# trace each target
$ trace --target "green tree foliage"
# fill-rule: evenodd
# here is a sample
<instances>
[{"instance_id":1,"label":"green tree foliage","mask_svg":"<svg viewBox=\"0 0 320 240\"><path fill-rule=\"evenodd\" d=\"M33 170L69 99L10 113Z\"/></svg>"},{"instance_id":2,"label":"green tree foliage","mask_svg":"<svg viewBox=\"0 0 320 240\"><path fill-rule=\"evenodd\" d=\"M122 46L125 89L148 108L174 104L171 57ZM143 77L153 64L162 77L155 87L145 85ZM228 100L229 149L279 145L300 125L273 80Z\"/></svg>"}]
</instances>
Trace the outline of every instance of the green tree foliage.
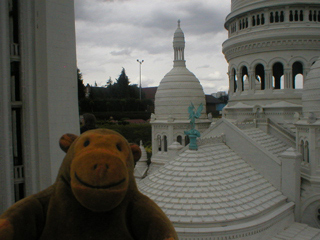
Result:
<instances>
[{"instance_id":1,"label":"green tree foliage","mask_svg":"<svg viewBox=\"0 0 320 240\"><path fill-rule=\"evenodd\" d=\"M108 80L107 85L105 98L120 99L134 99L139 98L139 90L137 86L138 85L130 85L130 82L128 77L125 72L125 69L123 68L119 77L114 84L111 79Z\"/></svg>"},{"instance_id":2,"label":"green tree foliage","mask_svg":"<svg viewBox=\"0 0 320 240\"><path fill-rule=\"evenodd\" d=\"M118 98L123 99L131 98L130 97L129 90L129 79L125 72L125 69L123 68L121 73L118 79L117 78L117 83L115 84L118 94Z\"/></svg>"},{"instance_id":3,"label":"green tree foliage","mask_svg":"<svg viewBox=\"0 0 320 240\"><path fill-rule=\"evenodd\" d=\"M120 74L118 79L113 82L110 77L104 87L91 86L90 91L90 96L84 100L80 102L80 108L82 112L107 112L116 111L120 112L129 111L147 111L152 108L153 102L149 99L145 99L144 95L142 95L142 100L139 99L139 87L135 84L130 84L129 78L126 74L124 67Z\"/></svg>"},{"instance_id":4,"label":"green tree foliage","mask_svg":"<svg viewBox=\"0 0 320 240\"><path fill-rule=\"evenodd\" d=\"M135 124L125 125L113 124L109 124L105 122L98 121L98 123L97 124L99 128L104 128L111 129L118 132L124 136L129 142L139 144L140 140L142 140L145 146L147 145L151 145L151 133L152 129L150 124L149 123L143 124Z\"/></svg>"},{"instance_id":5,"label":"green tree foliage","mask_svg":"<svg viewBox=\"0 0 320 240\"><path fill-rule=\"evenodd\" d=\"M85 87L83 83L83 77L81 72L80 69L77 68L77 76L78 92L78 100L80 101L85 98Z\"/></svg>"},{"instance_id":6,"label":"green tree foliage","mask_svg":"<svg viewBox=\"0 0 320 240\"><path fill-rule=\"evenodd\" d=\"M227 104L229 99L228 95L223 95L225 96L222 96L218 98L222 103L226 103Z\"/></svg>"}]
</instances>

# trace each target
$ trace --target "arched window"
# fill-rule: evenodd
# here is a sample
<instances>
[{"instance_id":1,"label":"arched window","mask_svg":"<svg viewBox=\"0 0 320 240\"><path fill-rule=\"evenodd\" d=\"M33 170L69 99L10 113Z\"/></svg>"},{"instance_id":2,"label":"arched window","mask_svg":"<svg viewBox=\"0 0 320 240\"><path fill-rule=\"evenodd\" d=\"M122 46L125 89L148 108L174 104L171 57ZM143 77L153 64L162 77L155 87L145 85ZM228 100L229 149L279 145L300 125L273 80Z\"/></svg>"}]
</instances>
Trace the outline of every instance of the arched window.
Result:
<instances>
[{"instance_id":1,"label":"arched window","mask_svg":"<svg viewBox=\"0 0 320 240\"><path fill-rule=\"evenodd\" d=\"M279 13L277 12L275 12L275 22L279 22L280 18L279 20L280 16L279 18Z\"/></svg>"},{"instance_id":2,"label":"arched window","mask_svg":"<svg viewBox=\"0 0 320 240\"><path fill-rule=\"evenodd\" d=\"M309 145L307 140L304 145L304 159L308 164L310 162L309 157Z\"/></svg>"},{"instance_id":3,"label":"arched window","mask_svg":"<svg viewBox=\"0 0 320 240\"><path fill-rule=\"evenodd\" d=\"M274 16L272 11L270 14L270 23L273 23L274 21Z\"/></svg>"},{"instance_id":4,"label":"arched window","mask_svg":"<svg viewBox=\"0 0 320 240\"><path fill-rule=\"evenodd\" d=\"M281 11L280 18L280 22L284 22L284 13L285 12Z\"/></svg>"},{"instance_id":5,"label":"arched window","mask_svg":"<svg viewBox=\"0 0 320 240\"><path fill-rule=\"evenodd\" d=\"M185 146L189 144L190 140L189 141L189 136L186 135L185 138Z\"/></svg>"},{"instance_id":6,"label":"arched window","mask_svg":"<svg viewBox=\"0 0 320 240\"><path fill-rule=\"evenodd\" d=\"M162 149L162 144L161 137L159 134L157 137L158 151L160 151L161 153Z\"/></svg>"},{"instance_id":7,"label":"arched window","mask_svg":"<svg viewBox=\"0 0 320 240\"><path fill-rule=\"evenodd\" d=\"M304 20L304 17L303 12L304 11L300 10L299 20L302 21Z\"/></svg>"},{"instance_id":8,"label":"arched window","mask_svg":"<svg viewBox=\"0 0 320 240\"><path fill-rule=\"evenodd\" d=\"M285 86L283 86L284 78L283 79L284 69L282 63L278 62L276 62L273 66L273 75L274 83L273 85L274 89L281 89Z\"/></svg>"},{"instance_id":9,"label":"arched window","mask_svg":"<svg viewBox=\"0 0 320 240\"><path fill-rule=\"evenodd\" d=\"M300 152L302 156L302 160L305 161L304 150L304 142L305 141L301 140L299 146L299 152Z\"/></svg>"},{"instance_id":10,"label":"arched window","mask_svg":"<svg viewBox=\"0 0 320 240\"><path fill-rule=\"evenodd\" d=\"M180 135L178 136L177 137L177 142L179 142L182 146L182 136Z\"/></svg>"},{"instance_id":11,"label":"arched window","mask_svg":"<svg viewBox=\"0 0 320 240\"><path fill-rule=\"evenodd\" d=\"M232 71L232 75L234 87L234 92L236 92L237 88L237 78L236 71L234 68Z\"/></svg>"},{"instance_id":12,"label":"arched window","mask_svg":"<svg viewBox=\"0 0 320 240\"><path fill-rule=\"evenodd\" d=\"M294 89L302 89L303 87L303 67L302 63L298 62L294 62L292 66L292 85Z\"/></svg>"},{"instance_id":13,"label":"arched window","mask_svg":"<svg viewBox=\"0 0 320 240\"><path fill-rule=\"evenodd\" d=\"M244 84L245 76L249 77L248 76L248 70L246 66L243 66L241 69L241 74L242 88L241 90L244 91Z\"/></svg>"},{"instance_id":14,"label":"arched window","mask_svg":"<svg viewBox=\"0 0 320 240\"><path fill-rule=\"evenodd\" d=\"M167 144L168 146L167 140L167 136L165 136L163 137L164 145L164 152L167 152Z\"/></svg>"},{"instance_id":15,"label":"arched window","mask_svg":"<svg viewBox=\"0 0 320 240\"><path fill-rule=\"evenodd\" d=\"M261 90L264 90L265 88L265 73L264 66L262 64L258 64L255 68L255 72L256 80L257 78L260 82L261 86Z\"/></svg>"}]
</instances>

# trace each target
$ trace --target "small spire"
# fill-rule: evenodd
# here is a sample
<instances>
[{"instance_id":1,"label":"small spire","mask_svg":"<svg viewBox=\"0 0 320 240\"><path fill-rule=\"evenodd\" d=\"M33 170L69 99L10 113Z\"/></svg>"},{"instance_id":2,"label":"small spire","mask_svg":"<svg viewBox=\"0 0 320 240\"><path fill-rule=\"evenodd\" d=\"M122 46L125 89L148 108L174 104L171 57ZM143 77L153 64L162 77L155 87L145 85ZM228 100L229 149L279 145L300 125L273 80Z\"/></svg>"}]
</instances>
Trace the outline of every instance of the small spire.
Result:
<instances>
[{"instance_id":1,"label":"small spire","mask_svg":"<svg viewBox=\"0 0 320 240\"><path fill-rule=\"evenodd\" d=\"M178 21L178 28L180 28L180 18Z\"/></svg>"}]
</instances>

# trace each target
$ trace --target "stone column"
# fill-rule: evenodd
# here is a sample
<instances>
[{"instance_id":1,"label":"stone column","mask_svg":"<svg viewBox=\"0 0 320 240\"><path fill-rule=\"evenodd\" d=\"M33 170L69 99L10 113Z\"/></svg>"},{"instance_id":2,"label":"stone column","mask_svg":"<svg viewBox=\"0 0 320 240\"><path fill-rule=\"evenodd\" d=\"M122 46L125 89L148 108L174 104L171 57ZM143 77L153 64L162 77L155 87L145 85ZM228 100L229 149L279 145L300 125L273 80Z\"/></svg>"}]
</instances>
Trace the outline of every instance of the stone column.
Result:
<instances>
[{"instance_id":1,"label":"stone column","mask_svg":"<svg viewBox=\"0 0 320 240\"><path fill-rule=\"evenodd\" d=\"M168 127L167 138L167 146L170 146L175 140L173 136L173 126L171 123Z\"/></svg>"},{"instance_id":2,"label":"stone column","mask_svg":"<svg viewBox=\"0 0 320 240\"><path fill-rule=\"evenodd\" d=\"M266 69L265 72L265 87L266 91L268 89L272 89L272 70L270 69Z\"/></svg>"},{"instance_id":3,"label":"stone column","mask_svg":"<svg viewBox=\"0 0 320 240\"><path fill-rule=\"evenodd\" d=\"M248 28L249 30L252 26L252 14L248 14L247 16L248 20Z\"/></svg>"},{"instance_id":4,"label":"stone column","mask_svg":"<svg viewBox=\"0 0 320 240\"><path fill-rule=\"evenodd\" d=\"M151 137L152 143L152 154L155 155L158 151L158 141L155 130L155 124L153 124L153 122L155 119L155 115L153 114L151 114L151 121L150 121L152 129L152 139Z\"/></svg>"},{"instance_id":5,"label":"stone column","mask_svg":"<svg viewBox=\"0 0 320 240\"><path fill-rule=\"evenodd\" d=\"M255 90L255 79L256 81L255 76L255 71L249 71L248 73L249 77L248 75L249 80L248 78L249 82L249 89L254 90Z\"/></svg>"},{"instance_id":6,"label":"stone column","mask_svg":"<svg viewBox=\"0 0 320 240\"><path fill-rule=\"evenodd\" d=\"M265 21L265 25L269 25L270 23L270 18L269 20L270 14L269 9L265 9L264 13Z\"/></svg>"},{"instance_id":7,"label":"stone column","mask_svg":"<svg viewBox=\"0 0 320 240\"><path fill-rule=\"evenodd\" d=\"M309 127L308 145L309 159L309 163L311 167L311 175L316 176L318 175L317 167L318 165L318 160L319 156L317 154L317 150L316 152L317 146L317 140L319 136L317 136L317 129L319 129L320 127L317 123L314 123L312 127Z\"/></svg>"},{"instance_id":8,"label":"stone column","mask_svg":"<svg viewBox=\"0 0 320 240\"><path fill-rule=\"evenodd\" d=\"M300 153L296 152L294 148L289 148L284 152L280 155L282 167L281 168L282 173L281 190L284 195L288 197L288 201L293 201L295 204L295 220L299 222L300 216L300 210L301 206L300 199L300 189L301 179L300 168L302 156Z\"/></svg>"},{"instance_id":9,"label":"stone column","mask_svg":"<svg viewBox=\"0 0 320 240\"><path fill-rule=\"evenodd\" d=\"M228 73L229 79L229 96L233 94L234 92L234 75L233 73L229 71Z\"/></svg>"},{"instance_id":10,"label":"stone column","mask_svg":"<svg viewBox=\"0 0 320 240\"><path fill-rule=\"evenodd\" d=\"M239 74L237 70L237 92L240 92L238 93L242 92L242 84L243 86L242 82L242 78L240 72Z\"/></svg>"},{"instance_id":11,"label":"stone column","mask_svg":"<svg viewBox=\"0 0 320 240\"><path fill-rule=\"evenodd\" d=\"M293 89L292 74L292 69L290 68L285 68L284 71L284 89Z\"/></svg>"},{"instance_id":12,"label":"stone column","mask_svg":"<svg viewBox=\"0 0 320 240\"><path fill-rule=\"evenodd\" d=\"M14 193L13 168L12 143L11 124L11 97L10 78L11 80L10 71L10 45L9 14L8 1L3 1L0 3L5 3L0 6L0 33L1 31L0 40L0 76L1 80L0 99L0 132L1 136L0 143L0 181L2 188L0 192L0 213L2 213L15 202Z\"/></svg>"},{"instance_id":13,"label":"stone column","mask_svg":"<svg viewBox=\"0 0 320 240\"><path fill-rule=\"evenodd\" d=\"M309 18L309 13L310 9L309 6L306 6L305 10L304 8L304 23L305 21L308 25L310 23Z\"/></svg>"},{"instance_id":14,"label":"stone column","mask_svg":"<svg viewBox=\"0 0 320 240\"><path fill-rule=\"evenodd\" d=\"M290 14L290 11L288 6L285 7L284 16L285 14L284 19L284 23L289 23L290 22L289 18Z\"/></svg>"},{"instance_id":15,"label":"stone column","mask_svg":"<svg viewBox=\"0 0 320 240\"><path fill-rule=\"evenodd\" d=\"M161 135L161 152L164 153L165 151L165 147L164 149L165 145L165 135Z\"/></svg>"}]
</instances>

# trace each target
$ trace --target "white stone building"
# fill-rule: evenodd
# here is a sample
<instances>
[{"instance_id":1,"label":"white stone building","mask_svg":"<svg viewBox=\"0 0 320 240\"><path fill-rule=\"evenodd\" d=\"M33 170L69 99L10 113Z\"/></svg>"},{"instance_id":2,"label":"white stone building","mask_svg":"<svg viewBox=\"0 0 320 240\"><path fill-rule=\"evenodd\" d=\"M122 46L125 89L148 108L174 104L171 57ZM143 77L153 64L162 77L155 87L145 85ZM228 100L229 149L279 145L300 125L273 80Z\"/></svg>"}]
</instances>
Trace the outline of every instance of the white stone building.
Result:
<instances>
[{"instance_id":1,"label":"white stone building","mask_svg":"<svg viewBox=\"0 0 320 240\"><path fill-rule=\"evenodd\" d=\"M184 146L188 143L188 138L185 136L184 131L190 129L189 116L185 112L192 102L197 109L201 103L204 107L203 112L206 113L206 103L204 91L199 81L194 74L187 69L184 57L185 41L184 34L180 27L180 21L178 21L178 26L174 34L173 42L174 56L173 67L164 77L161 81L155 96L155 114L151 115L152 135L152 163L150 171L151 172L164 164L168 159L170 146L174 148L175 145L171 146L173 143L177 142ZM197 128L199 131L203 131L208 128L210 122L207 118L206 114L203 114L196 123Z\"/></svg>"},{"instance_id":2,"label":"white stone building","mask_svg":"<svg viewBox=\"0 0 320 240\"><path fill-rule=\"evenodd\" d=\"M229 239L289 240L294 239L320 239L320 165L319 161L320 151L320 31L320 1L261 0L232 0L231 12L226 19L225 26L229 33L229 37L223 44L223 51L229 64L229 103L224 109L222 119L210 125L198 140L198 151L174 144L164 161L164 166L153 172L139 182L139 189L158 203L174 224L180 239L216 240ZM187 107L183 105L187 117Z\"/></svg>"},{"instance_id":3,"label":"white stone building","mask_svg":"<svg viewBox=\"0 0 320 240\"><path fill-rule=\"evenodd\" d=\"M0 0L0 77L1 81L0 96L0 183L1 187L0 194L0 214L17 200L47 187L54 182L64 154L59 147L59 138L66 132L79 133L79 120L77 98L77 76L75 38L74 1L52 0L43 1L27 0Z\"/></svg>"}]
</instances>

